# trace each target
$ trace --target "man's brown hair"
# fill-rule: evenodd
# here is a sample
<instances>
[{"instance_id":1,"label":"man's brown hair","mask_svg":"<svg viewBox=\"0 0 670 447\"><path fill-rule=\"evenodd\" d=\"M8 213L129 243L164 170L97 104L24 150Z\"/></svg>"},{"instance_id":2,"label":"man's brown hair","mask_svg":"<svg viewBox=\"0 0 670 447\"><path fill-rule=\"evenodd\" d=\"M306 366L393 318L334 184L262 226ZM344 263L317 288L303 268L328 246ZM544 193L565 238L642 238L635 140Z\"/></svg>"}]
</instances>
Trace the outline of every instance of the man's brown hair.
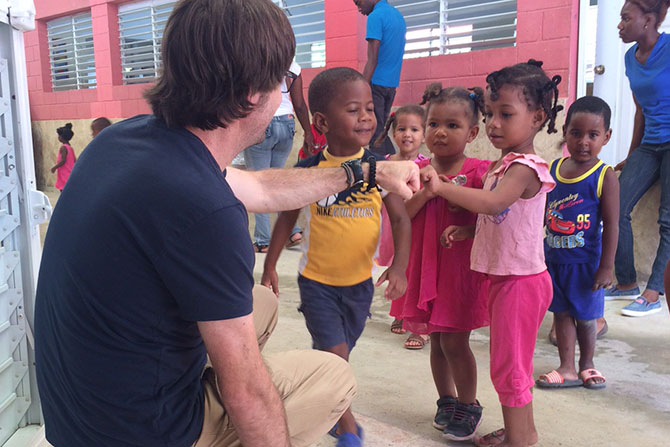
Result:
<instances>
[{"instance_id":1,"label":"man's brown hair","mask_svg":"<svg viewBox=\"0 0 670 447\"><path fill-rule=\"evenodd\" d=\"M253 104L249 102L249 96L255 93L270 92L278 86L290 65L295 52L295 39L290 25L284 13L269 0L181 0L176 5L166 25L162 43L162 67L161 74L155 85L144 94L155 115L163 119L169 127L180 127L191 126L205 130L223 127L235 120L246 117L253 109Z\"/></svg>"}]
</instances>

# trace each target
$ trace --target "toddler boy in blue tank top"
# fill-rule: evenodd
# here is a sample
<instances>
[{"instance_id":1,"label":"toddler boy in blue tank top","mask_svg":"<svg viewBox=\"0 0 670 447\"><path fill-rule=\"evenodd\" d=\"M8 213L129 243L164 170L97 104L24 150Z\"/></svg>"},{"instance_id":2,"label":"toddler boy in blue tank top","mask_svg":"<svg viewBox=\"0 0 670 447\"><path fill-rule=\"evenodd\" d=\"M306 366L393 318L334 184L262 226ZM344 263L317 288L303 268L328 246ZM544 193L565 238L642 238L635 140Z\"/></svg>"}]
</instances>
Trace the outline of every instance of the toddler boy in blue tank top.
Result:
<instances>
[{"instance_id":1,"label":"toddler boy in blue tank top","mask_svg":"<svg viewBox=\"0 0 670 447\"><path fill-rule=\"evenodd\" d=\"M605 377L595 369L593 360L597 333L597 320L603 316L604 302L604 289L613 282L613 268L618 236L619 186L613 169L598 159L598 155L611 136L610 122L611 110L605 101L596 97L583 97L569 108L563 130L569 156L555 160L551 164L550 171L556 182L556 188L547 195L545 252L548 270L552 278L554 293L550 309L554 314L560 364L557 369L540 376L536 383L541 388L558 388L581 386L591 389L605 388ZM575 344L577 340L580 348L579 369L575 368Z\"/></svg>"}]
</instances>

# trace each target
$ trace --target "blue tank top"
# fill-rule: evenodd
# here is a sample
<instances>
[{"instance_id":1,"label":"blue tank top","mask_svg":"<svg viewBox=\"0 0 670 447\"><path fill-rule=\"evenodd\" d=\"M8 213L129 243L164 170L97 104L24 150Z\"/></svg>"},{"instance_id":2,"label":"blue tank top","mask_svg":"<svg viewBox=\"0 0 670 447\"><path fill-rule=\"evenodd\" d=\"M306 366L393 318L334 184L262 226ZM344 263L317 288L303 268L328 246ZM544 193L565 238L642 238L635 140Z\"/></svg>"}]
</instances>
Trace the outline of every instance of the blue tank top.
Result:
<instances>
[{"instance_id":1,"label":"blue tank top","mask_svg":"<svg viewBox=\"0 0 670 447\"><path fill-rule=\"evenodd\" d=\"M602 225L600 198L606 169L612 169L602 161L598 161L590 170L577 178L567 179L560 176L559 171L561 165L567 158L562 158L553 161L550 166L550 172L556 183L556 187L547 194L547 204L545 216L545 254L546 262L553 263L584 263L599 262L601 253Z\"/></svg>"}]
</instances>

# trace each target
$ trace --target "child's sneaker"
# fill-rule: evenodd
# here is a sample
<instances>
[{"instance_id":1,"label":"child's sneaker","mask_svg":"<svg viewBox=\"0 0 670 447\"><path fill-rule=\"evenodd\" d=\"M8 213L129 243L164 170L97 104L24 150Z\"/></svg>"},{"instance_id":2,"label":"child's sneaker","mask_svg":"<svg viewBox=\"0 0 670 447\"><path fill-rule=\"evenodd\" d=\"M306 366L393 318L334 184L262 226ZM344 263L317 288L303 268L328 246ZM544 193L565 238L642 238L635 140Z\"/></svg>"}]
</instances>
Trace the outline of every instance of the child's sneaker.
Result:
<instances>
[{"instance_id":1,"label":"child's sneaker","mask_svg":"<svg viewBox=\"0 0 670 447\"><path fill-rule=\"evenodd\" d=\"M352 433L342 433L337 439L336 447L362 447L363 445L362 439L358 436Z\"/></svg>"},{"instance_id":2,"label":"child's sneaker","mask_svg":"<svg viewBox=\"0 0 670 447\"><path fill-rule=\"evenodd\" d=\"M451 421L453 417L456 406L458 404L458 400L450 396L446 396L439 399L437 402L438 409L435 417L433 422L433 426L439 430L444 430Z\"/></svg>"},{"instance_id":3,"label":"child's sneaker","mask_svg":"<svg viewBox=\"0 0 670 447\"><path fill-rule=\"evenodd\" d=\"M605 290L605 301L616 300L623 300L636 299L640 294L640 290L638 286L632 289L624 290L620 289L616 286L614 286Z\"/></svg>"},{"instance_id":4,"label":"child's sneaker","mask_svg":"<svg viewBox=\"0 0 670 447\"><path fill-rule=\"evenodd\" d=\"M464 404L459 402L456 407L452 420L443 431L443 435L446 439L456 441L463 441L472 439L475 435L477 429L481 422L482 412L483 409L480 405L478 401L474 404Z\"/></svg>"},{"instance_id":5,"label":"child's sneaker","mask_svg":"<svg viewBox=\"0 0 670 447\"><path fill-rule=\"evenodd\" d=\"M627 306L622 309L621 312L623 315L631 317L640 317L654 314L661 311L661 304L660 299L654 302L650 302L640 295L637 299Z\"/></svg>"}]
</instances>

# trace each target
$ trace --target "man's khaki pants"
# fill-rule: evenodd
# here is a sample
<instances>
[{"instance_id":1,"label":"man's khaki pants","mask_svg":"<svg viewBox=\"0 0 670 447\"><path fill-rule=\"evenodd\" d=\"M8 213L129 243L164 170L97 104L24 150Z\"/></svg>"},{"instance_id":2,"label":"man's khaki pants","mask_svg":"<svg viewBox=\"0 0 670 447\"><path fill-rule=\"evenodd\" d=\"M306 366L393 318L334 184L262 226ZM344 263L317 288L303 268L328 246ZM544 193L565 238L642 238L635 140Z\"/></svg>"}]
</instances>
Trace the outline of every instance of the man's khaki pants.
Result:
<instances>
[{"instance_id":1,"label":"man's khaki pants","mask_svg":"<svg viewBox=\"0 0 670 447\"><path fill-rule=\"evenodd\" d=\"M302 350L276 354L263 357L267 368L284 404L292 446L297 447L308 446L319 440L339 419L344 412L351 404L356 392L356 384L349 363L334 354L312 350L306 351ZM225 447L242 445L220 399L213 369L209 368L205 371L203 383L205 394L205 412L202 432L194 447ZM278 300L270 290L261 286L256 286L253 291L253 315L259 346L261 350L277 324Z\"/></svg>"}]
</instances>

